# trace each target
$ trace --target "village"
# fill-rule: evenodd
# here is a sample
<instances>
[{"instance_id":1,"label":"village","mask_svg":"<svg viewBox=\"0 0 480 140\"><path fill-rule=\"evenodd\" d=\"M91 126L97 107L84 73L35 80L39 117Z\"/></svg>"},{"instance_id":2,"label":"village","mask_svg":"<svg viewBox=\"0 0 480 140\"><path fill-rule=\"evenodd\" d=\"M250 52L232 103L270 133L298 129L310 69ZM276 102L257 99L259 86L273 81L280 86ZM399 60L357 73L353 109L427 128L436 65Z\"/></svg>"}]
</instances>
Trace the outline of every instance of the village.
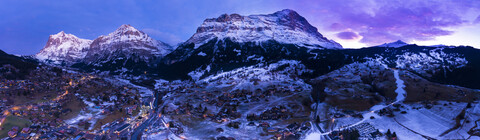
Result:
<instances>
[{"instance_id":1,"label":"village","mask_svg":"<svg viewBox=\"0 0 480 140\"><path fill-rule=\"evenodd\" d=\"M479 116L475 111L480 107L478 103L470 103L467 99L479 92L455 86L442 87L445 91L436 91L436 98L431 98L432 91L442 85L431 83L409 72L385 68L381 65L368 62L363 64L355 63L318 79L331 84L322 85L321 91L326 93L328 101L317 105L318 110L311 106L311 100L306 98L312 95L312 87L288 73L298 73L295 62L288 62L279 64L273 64L266 68L249 67L207 77L201 80L185 81L157 81L156 92L161 94L162 100L158 105L159 116L147 129L143 138L152 139L169 137L208 139L246 139L250 138L267 139L301 139L313 130L319 130L322 137L333 139L403 139L409 137L423 139L428 139L437 137L450 138L475 134L478 130L473 122ZM409 95L400 96L395 89L398 85L398 78L406 81L404 90L408 93L425 93L421 97ZM412 125L416 123L431 126L437 123L449 124L445 126L433 126L439 131L422 130L422 126ZM354 94L359 101L339 100L343 96L350 96ZM467 126L458 133L449 133L455 126ZM411 87L422 85L428 88L418 90ZM312 119L312 112L320 115ZM412 119L416 117L423 118L422 120ZM472 117L467 119L458 116ZM348 104L348 108L341 104Z\"/></svg>"},{"instance_id":2,"label":"village","mask_svg":"<svg viewBox=\"0 0 480 140\"><path fill-rule=\"evenodd\" d=\"M159 109L162 116L166 122L167 129L162 123L162 119L159 118L154 124L149 127L147 134L156 134L169 131L179 136L187 137L196 131L201 130L191 130L195 123L184 124L189 121L195 121L199 123L206 123L210 126L203 129L210 129L214 132L210 135L220 134L218 135L226 134L226 136L233 131L240 131L243 129L250 129L246 131L256 131L259 137L285 138L289 137L293 137L297 139L311 128L309 122L309 114L308 110L302 110L302 104L294 103L287 103L271 104L272 108L262 112L263 107L258 109L249 110L247 106L261 106L261 103L270 100L272 96L282 95L295 97L294 92L288 90L288 87L274 86L270 86L264 91L259 89L255 92L243 90L238 90L228 93L217 90L208 90L200 84L181 82L177 84L171 83L162 85L163 92L168 92L164 99L165 103ZM277 120L292 120L290 124L279 124ZM223 139L221 135L218 139ZM299 87L297 92L301 91ZM294 110L300 110L302 111L292 111ZM247 115L247 112L252 113ZM257 130L251 130L252 128Z\"/></svg>"},{"instance_id":3,"label":"village","mask_svg":"<svg viewBox=\"0 0 480 140\"><path fill-rule=\"evenodd\" d=\"M234 70L230 73L222 73L197 81L157 81L156 89L158 93L163 93L163 103L160 103L158 107L161 117L149 127L145 137L149 139L153 139L165 137L166 133L172 133L178 137L205 139L249 139L253 138L266 139L299 139L312 129L310 116L311 110L309 104L311 104L310 94L311 88L294 76L285 75L288 73L299 73L296 68L301 66L292 61L286 61L279 64L272 64L270 68L257 68L253 67L240 70Z\"/></svg>"},{"instance_id":4,"label":"village","mask_svg":"<svg viewBox=\"0 0 480 140\"><path fill-rule=\"evenodd\" d=\"M201 139L246 139L250 138L269 139L302 139L313 130L323 130L324 136L333 139L393 139L414 133L420 134L423 138L431 136L432 132L422 131L408 123L409 120L402 116L414 115L428 118L432 117L431 122L457 118L463 109L470 118L462 120L470 127L478 116L475 112L480 106L476 103L430 100L431 101L421 101L408 95L405 99L410 103L397 103L381 109L368 112L362 110L375 104L392 104L396 94L390 94L391 90L379 91L385 94L380 95L369 89L380 83L386 87L395 86L390 72L376 65L371 66L360 64L354 64L345 69L341 69L318 79L340 84L326 84L322 90L331 100L318 105L320 109L312 107L311 97L316 89L298 78L293 74L304 72L297 69L303 65L297 65L295 61L284 61L279 64L271 64L268 68L248 67L241 70L218 74L199 80L169 81L157 80L154 91L117 77L102 76L83 73L52 67L41 66L34 71L25 80L14 80L0 79L0 137L5 139L139 139L177 138L182 139L196 138ZM352 94L348 88L362 88L362 96L356 97L366 102L355 102L337 100L337 97ZM410 92L416 92L410 87L414 84L426 84L422 79L408 73L400 73L401 78L408 82L405 89ZM458 94L461 101L475 92L452 86L453 90L448 95ZM369 71L354 72L365 65L374 70ZM360 104L351 108L346 108L340 104ZM371 80L371 74L381 76L375 81ZM439 92L439 99L446 97L447 93ZM448 132L448 127L439 127L443 131ZM378 102L375 96L383 96ZM455 121L447 121L451 127ZM434 89L436 85L430 84L429 88ZM321 115L312 117L314 112ZM456 112L448 114L443 112Z\"/></svg>"},{"instance_id":5,"label":"village","mask_svg":"<svg viewBox=\"0 0 480 140\"><path fill-rule=\"evenodd\" d=\"M150 103L153 99L153 96L141 97L140 91L134 86L116 81L111 78L105 78L83 73L79 73L54 67L44 66L40 66L29 75L27 79L23 80L14 80L0 79L0 138L7 139L88 139L114 139L129 138L131 131L144 121L150 112Z\"/></svg>"}]
</instances>

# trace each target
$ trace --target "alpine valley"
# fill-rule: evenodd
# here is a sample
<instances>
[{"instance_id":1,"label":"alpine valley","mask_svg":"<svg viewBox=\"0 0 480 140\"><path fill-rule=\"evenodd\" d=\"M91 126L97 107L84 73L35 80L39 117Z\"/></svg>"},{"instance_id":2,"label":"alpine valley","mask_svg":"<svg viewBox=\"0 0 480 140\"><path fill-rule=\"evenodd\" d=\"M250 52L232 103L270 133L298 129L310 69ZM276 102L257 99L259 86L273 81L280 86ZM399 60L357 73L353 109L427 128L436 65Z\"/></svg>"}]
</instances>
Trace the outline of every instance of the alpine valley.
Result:
<instances>
[{"instance_id":1,"label":"alpine valley","mask_svg":"<svg viewBox=\"0 0 480 140\"><path fill-rule=\"evenodd\" d=\"M11 127L0 130L1 137L18 137L25 134L35 139L70 139L74 138L97 139L215 139L223 140L242 139L407 139L480 139L480 50L469 46L420 46L399 41L358 49L345 49L338 43L325 37L303 17L293 10L287 9L270 14L255 15L223 14L216 18L205 19L194 34L186 41L174 46L154 39L145 33L129 25L122 25L115 31L92 40L80 38L62 31L49 37L45 47L33 56L16 56L0 52L0 68L2 108L2 123L11 120L20 120L26 124L19 126L12 122ZM23 130L12 136L9 131L15 128ZM35 102L21 103L21 100L34 100ZM43 85L57 85L53 89Z\"/></svg>"}]
</instances>

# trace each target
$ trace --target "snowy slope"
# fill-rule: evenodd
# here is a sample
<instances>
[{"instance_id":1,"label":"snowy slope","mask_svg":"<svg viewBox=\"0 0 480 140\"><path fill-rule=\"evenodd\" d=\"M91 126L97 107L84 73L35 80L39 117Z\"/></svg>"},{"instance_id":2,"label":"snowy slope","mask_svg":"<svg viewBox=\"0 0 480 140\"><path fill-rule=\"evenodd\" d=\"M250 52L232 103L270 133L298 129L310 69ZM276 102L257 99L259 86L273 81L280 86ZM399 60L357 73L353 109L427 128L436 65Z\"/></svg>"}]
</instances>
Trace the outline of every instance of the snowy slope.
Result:
<instances>
[{"instance_id":1,"label":"snowy slope","mask_svg":"<svg viewBox=\"0 0 480 140\"><path fill-rule=\"evenodd\" d=\"M292 85L299 85L304 90L311 90L311 86L305 83L302 79L298 78L298 75L305 73L310 73L313 71L306 68L301 62L293 60L282 60L275 63L270 64L266 65L267 64L259 63L258 65L240 68L225 72L221 72L207 77L203 79L198 79L200 76L195 75L193 71L190 75L195 80L199 80L198 83L208 83L209 86L214 87L222 87L227 86L234 85L233 90L240 89L254 90L256 88L261 87L265 87L279 83L288 83Z\"/></svg>"},{"instance_id":2,"label":"snowy slope","mask_svg":"<svg viewBox=\"0 0 480 140\"><path fill-rule=\"evenodd\" d=\"M185 43L194 43L196 47L197 47L215 38L221 40L225 38L229 38L236 42L263 42L269 40L274 40L282 43L291 44L296 44L300 46L309 45L307 46L318 45L330 49L340 49L343 47L333 40L329 40L319 33L316 28L309 24L308 21L293 10L285 9L286 10L279 11L272 14L264 15L257 15L243 16L236 14L224 14L217 18L206 19L200 27L198 27L197 32Z\"/></svg>"},{"instance_id":3,"label":"snowy slope","mask_svg":"<svg viewBox=\"0 0 480 140\"><path fill-rule=\"evenodd\" d=\"M92 41L93 40L82 39L75 36L71 34L67 34L63 31L60 32L54 35L50 35L49 39L45 46L40 52L36 54L36 58L37 58L41 60L45 60L47 59L55 61L76 61L85 57L86 54Z\"/></svg>"},{"instance_id":4,"label":"snowy slope","mask_svg":"<svg viewBox=\"0 0 480 140\"><path fill-rule=\"evenodd\" d=\"M450 72L456 69L464 67L469 63L462 54L454 53L444 53L444 48L440 47L431 50L427 52L417 52L419 53L411 52L406 52L400 55L397 55L397 60L395 60L396 66L397 68L413 70L414 71L425 76L429 77L433 74L439 73L441 71L444 73Z\"/></svg>"}]
</instances>

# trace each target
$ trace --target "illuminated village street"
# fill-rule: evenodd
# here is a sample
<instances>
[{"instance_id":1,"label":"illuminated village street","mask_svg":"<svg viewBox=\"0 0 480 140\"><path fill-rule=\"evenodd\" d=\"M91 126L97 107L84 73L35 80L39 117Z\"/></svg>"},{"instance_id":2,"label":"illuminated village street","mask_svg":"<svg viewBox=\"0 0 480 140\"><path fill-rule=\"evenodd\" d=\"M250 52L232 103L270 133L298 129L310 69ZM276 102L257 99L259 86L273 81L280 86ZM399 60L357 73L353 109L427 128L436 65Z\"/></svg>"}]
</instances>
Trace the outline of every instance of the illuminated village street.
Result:
<instances>
[{"instance_id":1,"label":"illuminated village street","mask_svg":"<svg viewBox=\"0 0 480 140\"><path fill-rule=\"evenodd\" d=\"M141 89L137 86L110 78L105 79L96 76L85 74L71 73L59 70L58 76L54 72L48 81L44 79L40 76L26 80L2 80L0 92L4 93L2 99L2 103L0 107L2 112L0 136L13 138L28 139L65 139L69 137L90 139L107 138L128 138L134 130L150 117L153 110L151 106L153 101L153 92L147 93L143 93L146 88ZM48 71L40 69L35 72L42 73L48 73ZM22 100L31 100L28 102L22 102ZM146 95L141 98L140 94ZM116 84L110 84L116 82Z\"/></svg>"}]
</instances>

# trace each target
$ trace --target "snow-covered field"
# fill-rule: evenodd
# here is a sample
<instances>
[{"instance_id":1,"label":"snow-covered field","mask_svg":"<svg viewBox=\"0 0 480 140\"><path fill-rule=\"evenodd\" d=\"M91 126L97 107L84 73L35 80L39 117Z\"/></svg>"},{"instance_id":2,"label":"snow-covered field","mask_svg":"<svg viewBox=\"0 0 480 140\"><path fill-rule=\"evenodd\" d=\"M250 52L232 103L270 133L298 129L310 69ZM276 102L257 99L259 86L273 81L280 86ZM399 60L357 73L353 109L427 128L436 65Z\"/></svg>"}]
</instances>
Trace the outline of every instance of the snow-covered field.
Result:
<instances>
[{"instance_id":1,"label":"snow-covered field","mask_svg":"<svg viewBox=\"0 0 480 140\"><path fill-rule=\"evenodd\" d=\"M440 134L451 128L456 124L454 119L462 110L466 105L466 103L453 103L447 106L437 105L430 109L423 108L419 109L413 109L410 107L418 106L422 106L419 104L402 104L408 108L405 108L406 114L402 114L397 112L393 118L389 117L382 117L369 120L368 121L382 132L386 132L389 128L392 132L396 132L399 139L425 139L419 135L414 133L400 125L401 124L410 129L419 133L433 138L440 139L463 139L469 136L466 132L472 127L473 127L473 123L466 124L463 128L455 130L440 138ZM477 118L478 120L479 116L471 114L470 113L471 119ZM470 109L471 113L475 109ZM448 102L439 102L443 104Z\"/></svg>"},{"instance_id":2,"label":"snow-covered field","mask_svg":"<svg viewBox=\"0 0 480 140\"><path fill-rule=\"evenodd\" d=\"M480 113L478 113L480 106L478 103L474 104L472 108L466 110L466 116L467 120L470 120L470 123L465 123L463 119L460 123L464 124L458 129L454 130L442 136L440 135L455 126L455 117L466 107L467 103L462 103L442 101L437 101L431 109L426 108L424 104L420 103L402 103L408 94L404 89L405 88L404 81L400 78L399 71L401 70L394 69L393 72L396 82L396 90L397 96L394 102L389 104L381 103L371 107L369 111L362 114L363 119L353 118L349 116L335 119L334 129L332 131L328 131L324 133L312 132L312 136L320 135L321 136L330 134L334 130L336 131L351 128L363 123L368 123L384 134L389 128L391 132L396 132L398 139L424 139L427 137L438 139L464 139L468 137L467 131L475 125L472 121L480 119ZM384 115L381 116L377 114L380 109L393 108L393 104L398 104L401 111L393 112L395 117L388 117ZM404 114L400 112L405 110ZM386 65L383 66L388 69Z\"/></svg>"},{"instance_id":3,"label":"snow-covered field","mask_svg":"<svg viewBox=\"0 0 480 140\"><path fill-rule=\"evenodd\" d=\"M377 115L376 112L378 112L378 111L391 106L394 104L401 103L405 98L406 92L403 88L405 87L404 82L404 81L399 78L398 70L394 70L395 79L396 77L397 88L395 91L397 94L396 100L392 103L385 105L379 104L374 106L370 108L370 110L362 114L363 118L362 120L352 124L342 126L339 128L333 130L342 130L351 128L368 120L372 117L376 118L380 118L382 116ZM329 131L327 132L321 134L323 135L327 135L331 133L333 131Z\"/></svg>"},{"instance_id":4,"label":"snow-covered field","mask_svg":"<svg viewBox=\"0 0 480 140\"><path fill-rule=\"evenodd\" d=\"M309 133L305 138L305 140L318 140L322 137L321 134L322 133L316 132L311 132L313 133Z\"/></svg>"},{"instance_id":5,"label":"snow-covered field","mask_svg":"<svg viewBox=\"0 0 480 140\"><path fill-rule=\"evenodd\" d=\"M65 121L67 124L72 125L76 125L81 121L86 121L91 124L91 125L88 130L92 129L97 120L104 118L104 117L105 116L101 115L102 111L103 110L95 106L95 104L84 99L83 98L83 102L88 106L85 110L83 110L75 117L71 119Z\"/></svg>"}]
</instances>

